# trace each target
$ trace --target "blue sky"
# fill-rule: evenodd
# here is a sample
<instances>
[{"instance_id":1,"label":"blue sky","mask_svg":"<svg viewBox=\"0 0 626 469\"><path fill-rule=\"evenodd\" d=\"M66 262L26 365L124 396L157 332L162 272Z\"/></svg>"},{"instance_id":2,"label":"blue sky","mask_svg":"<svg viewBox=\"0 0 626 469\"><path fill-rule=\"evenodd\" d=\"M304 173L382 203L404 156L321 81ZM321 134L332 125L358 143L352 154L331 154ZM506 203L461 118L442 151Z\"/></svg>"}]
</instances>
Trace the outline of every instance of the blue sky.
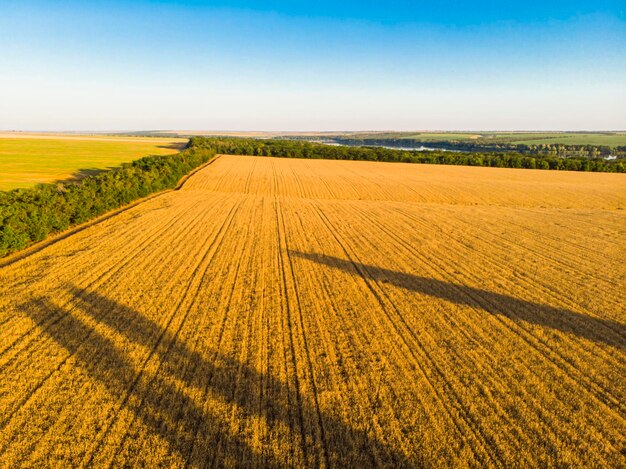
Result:
<instances>
[{"instance_id":1,"label":"blue sky","mask_svg":"<svg viewBox=\"0 0 626 469\"><path fill-rule=\"evenodd\" d=\"M541 130L626 129L626 9L624 1L429 2L231 1L216 2L194 1L0 1L0 129L49 130L217 129L224 130L333 130L415 129L436 130Z\"/></svg>"}]
</instances>

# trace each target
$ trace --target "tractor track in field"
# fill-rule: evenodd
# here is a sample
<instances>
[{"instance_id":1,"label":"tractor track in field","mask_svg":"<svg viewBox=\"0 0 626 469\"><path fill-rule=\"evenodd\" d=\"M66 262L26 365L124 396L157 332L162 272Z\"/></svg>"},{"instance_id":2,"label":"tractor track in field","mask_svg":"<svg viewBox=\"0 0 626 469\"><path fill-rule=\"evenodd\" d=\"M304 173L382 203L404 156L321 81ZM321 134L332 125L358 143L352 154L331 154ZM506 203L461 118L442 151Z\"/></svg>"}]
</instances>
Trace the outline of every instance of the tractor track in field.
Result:
<instances>
[{"instance_id":1,"label":"tractor track in field","mask_svg":"<svg viewBox=\"0 0 626 469\"><path fill-rule=\"evenodd\" d=\"M626 215L606 207L625 204L620 180L605 175L465 168L253 157L220 156L181 180L176 190L157 194L32 247L0 264L0 412L0 466L353 467L395 467L621 466L626 465L623 374L626 357L624 268L612 255L626 249L620 236Z\"/></svg>"}]
</instances>

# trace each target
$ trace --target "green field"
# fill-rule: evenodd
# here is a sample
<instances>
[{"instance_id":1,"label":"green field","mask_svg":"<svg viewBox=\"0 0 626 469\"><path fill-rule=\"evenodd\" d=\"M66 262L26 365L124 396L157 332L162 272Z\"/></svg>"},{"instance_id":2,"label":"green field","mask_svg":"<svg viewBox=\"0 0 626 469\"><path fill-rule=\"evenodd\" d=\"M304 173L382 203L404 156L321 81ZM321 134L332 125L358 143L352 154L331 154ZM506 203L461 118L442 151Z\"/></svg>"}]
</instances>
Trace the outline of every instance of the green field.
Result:
<instances>
[{"instance_id":1,"label":"green field","mask_svg":"<svg viewBox=\"0 0 626 469\"><path fill-rule=\"evenodd\" d=\"M355 139L408 139L426 142L470 141L482 144L497 143L520 144L558 144L581 145L608 146L613 147L626 145L626 131L578 132L529 132L465 131L451 132L441 131L379 131L321 132L274 132L252 131L174 131L156 132L150 131L136 132L132 135L159 136L165 137L178 136L223 136L251 138L291 138L328 139L334 138Z\"/></svg>"},{"instance_id":2,"label":"green field","mask_svg":"<svg viewBox=\"0 0 626 469\"><path fill-rule=\"evenodd\" d=\"M176 153L186 145L187 139L135 138L126 138L58 135L50 136L10 134L2 134L0 138L0 190L31 187L39 183L46 183L81 177L118 166L122 163L131 161L149 155L159 155Z\"/></svg>"},{"instance_id":3,"label":"green field","mask_svg":"<svg viewBox=\"0 0 626 469\"><path fill-rule=\"evenodd\" d=\"M479 143L540 144L544 143L549 144L592 145L621 146L626 145L626 132L368 132L366 133L349 133L340 136L350 138L377 139L412 139L427 142L460 141L470 140Z\"/></svg>"},{"instance_id":4,"label":"green field","mask_svg":"<svg viewBox=\"0 0 626 469\"><path fill-rule=\"evenodd\" d=\"M511 143L539 144L544 143L559 143L573 145L586 145L609 146L622 146L626 145L626 132L618 133L575 133L553 134L540 134L524 136L512 136Z\"/></svg>"}]
</instances>

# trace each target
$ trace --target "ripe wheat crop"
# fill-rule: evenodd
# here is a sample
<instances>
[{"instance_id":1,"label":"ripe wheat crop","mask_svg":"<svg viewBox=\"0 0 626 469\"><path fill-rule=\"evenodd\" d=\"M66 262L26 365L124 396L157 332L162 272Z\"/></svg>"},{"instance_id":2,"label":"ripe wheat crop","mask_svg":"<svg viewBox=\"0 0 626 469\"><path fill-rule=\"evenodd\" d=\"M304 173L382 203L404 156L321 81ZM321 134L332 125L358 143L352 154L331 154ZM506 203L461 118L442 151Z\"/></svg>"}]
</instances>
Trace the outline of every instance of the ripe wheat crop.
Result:
<instances>
[{"instance_id":1,"label":"ripe wheat crop","mask_svg":"<svg viewBox=\"0 0 626 469\"><path fill-rule=\"evenodd\" d=\"M386 467L541 466L617 467L626 465L626 360L625 181L624 175L228 156L222 156L190 178L181 189L155 197L0 268L0 466L207 466Z\"/></svg>"},{"instance_id":2,"label":"ripe wheat crop","mask_svg":"<svg viewBox=\"0 0 626 469\"><path fill-rule=\"evenodd\" d=\"M148 155L163 155L176 153L186 146L187 139L146 138L70 135L46 135L11 133L0 134L0 191L32 187L39 183L50 183L62 180L77 179L106 170Z\"/></svg>"}]
</instances>

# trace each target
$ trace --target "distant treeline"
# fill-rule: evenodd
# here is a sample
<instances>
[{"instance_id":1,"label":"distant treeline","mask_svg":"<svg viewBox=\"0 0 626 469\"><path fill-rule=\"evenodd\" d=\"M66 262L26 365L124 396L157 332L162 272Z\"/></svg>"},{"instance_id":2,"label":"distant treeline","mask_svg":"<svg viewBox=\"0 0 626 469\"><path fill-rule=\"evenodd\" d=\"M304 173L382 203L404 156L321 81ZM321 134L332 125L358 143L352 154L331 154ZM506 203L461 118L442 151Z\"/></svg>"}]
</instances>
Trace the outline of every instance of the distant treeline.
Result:
<instances>
[{"instance_id":1,"label":"distant treeline","mask_svg":"<svg viewBox=\"0 0 626 469\"><path fill-rule=\"evenodd\" d=\"M216 153L210 148L189 148L178 154L146 157L123 165L119 168L77 181L52 184L41 184L31 189L17 189L0 193L0 257L21 249L35 242L45 239L48 235L62 231L74 225L79 224L155 192L175 187L180 179L195 168L209 161Z\"/></svg>"},{"instance_id":2,"label":"distant treeline","mask_svg":"<svg viewBox=\"0 0 626 469\"><path fill-rule=\"evenodd\" d=\"M608 172L626 172L626 162L619 160L607 160L603 158L564 158L540 155L533 156L509 152L490 152L418 151L399 150L373 146L335 146L296 140L233 138L207 138L197 137L192 139L192 146L212 149L218 153L297 158L351 160L457 165L557 170Z\"/></svg>"},{"instance_id":3,"label":"distant treeline","mask_svg":"<svg viewBox=\"0 0 626 469\"><path fill-rule=\"evenodd\" d=\"M542 156L593 158L611 156L609 155L626 157L626 146L611 147L604 145L576 145L557 143L521 144L502 142L486 142L485 139L469 140L430 141L421 139L399 138L366 138L334 137L330 141L338 144L352 146L383 146L401 148L425 147L462 152L494 153L517 153L521 155Z\"/></svg>"},{"instance_id":4,"label":"distant treeline","mask_svg":"<svg viewBox=\"0 0 626 469\"><path fill-rule=\"evenodd\" d=\"M626 165L620 160L606 160L602 158L561 158L549 156L532 156L515 153L491 153L436 151L407 151L377 147L332 146L319 143L291 140L239 138L210 138L196 137L191 139L189 147L179 154L147 157L123 165L119 168L80 180L51 184L41 184L33 188L0 192L0 257L21 249L50 235L84 222L150 194L175 187L181 178L219 153L295 158L352 160L459 165L585 171L626 172Z\"/></svg>"}]
</instances>

